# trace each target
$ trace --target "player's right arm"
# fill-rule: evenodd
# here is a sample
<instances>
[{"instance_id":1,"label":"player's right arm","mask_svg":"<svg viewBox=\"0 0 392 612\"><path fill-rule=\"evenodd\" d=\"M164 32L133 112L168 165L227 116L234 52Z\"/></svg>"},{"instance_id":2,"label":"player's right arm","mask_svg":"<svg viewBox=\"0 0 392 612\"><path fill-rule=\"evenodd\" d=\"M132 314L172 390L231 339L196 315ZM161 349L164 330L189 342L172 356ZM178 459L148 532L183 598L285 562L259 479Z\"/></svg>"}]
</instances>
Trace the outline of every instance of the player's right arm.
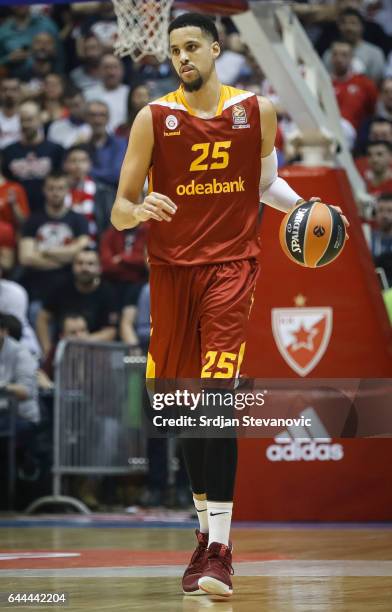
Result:
<instances>
[{"instance_id":1,"label":"player's right arm","mask_svg":"<svg viewBox=\"0 0 392 612\"><path fill-rule=\"evenodd\" d=\"M138 203L151 162L154 143L152 116L150 107L146 106L138 113L132 126L127 151L122 166L116 198L112 209L111 221L116 229L121 230L133 228L141 222L149 220L162 221L171 221L171 216L175 213L177 208L170 198L162 194L152 192L147 195L142 203Z\"/></svg>"}]
</instances>

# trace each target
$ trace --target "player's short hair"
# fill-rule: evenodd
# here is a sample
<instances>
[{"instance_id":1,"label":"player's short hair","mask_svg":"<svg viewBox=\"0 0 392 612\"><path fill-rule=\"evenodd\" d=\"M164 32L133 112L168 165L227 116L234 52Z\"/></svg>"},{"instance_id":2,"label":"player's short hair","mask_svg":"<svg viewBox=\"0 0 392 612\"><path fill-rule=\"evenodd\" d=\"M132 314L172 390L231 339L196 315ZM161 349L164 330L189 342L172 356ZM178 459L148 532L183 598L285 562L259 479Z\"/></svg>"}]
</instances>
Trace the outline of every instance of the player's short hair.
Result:
<instances>
[{"instance_id":1,"label":"player's short hair","mask_svg":"<svg viewBox=\"0 0 392 612\"><path fill-rule=\"evenodd\" d=\"M188 12L179 16L171 22L168 28L168 32L169 36L173 30L189 26L199 27L205 35L211 38L213 42L219 42L219 36L218 31L215 24L213 20L206 16L198 13Z\"/></svg>"}]
</instances>

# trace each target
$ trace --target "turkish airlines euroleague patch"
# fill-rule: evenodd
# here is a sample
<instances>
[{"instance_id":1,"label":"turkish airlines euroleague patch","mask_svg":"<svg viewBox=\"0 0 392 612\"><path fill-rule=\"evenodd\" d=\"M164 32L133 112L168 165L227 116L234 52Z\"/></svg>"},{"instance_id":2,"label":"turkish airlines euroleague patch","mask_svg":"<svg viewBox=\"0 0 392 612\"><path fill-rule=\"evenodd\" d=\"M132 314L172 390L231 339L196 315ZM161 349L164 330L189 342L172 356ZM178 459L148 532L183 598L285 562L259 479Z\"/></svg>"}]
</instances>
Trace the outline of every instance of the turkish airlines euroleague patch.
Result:
<instances>
[{"instance_id":1,"label":"turkish airlines euroleague patch","mask_svg":"<svg viewBox=\"0 0 392 612\"><path fill-rule=\"evenodd\" d=\"M241 104L234 104L232 108L232 111L233 125L240 125L247 124L247 115L245 107Z\"/></svg>"},{"instance_id":2,"label":"turkish airlines euroleague patch","mask_svg":"<svg viewBox=\"0 0 392 612\"><path fill-rule=\"evenodd\" d=\"M332 331L333 310L329 307L307 308L308 307L298 308L272 309L271 315L273 336L278 349L286 363L300 376L305 376L312 371L322 358L328 347Z\"/></svg>"}]
</instances>

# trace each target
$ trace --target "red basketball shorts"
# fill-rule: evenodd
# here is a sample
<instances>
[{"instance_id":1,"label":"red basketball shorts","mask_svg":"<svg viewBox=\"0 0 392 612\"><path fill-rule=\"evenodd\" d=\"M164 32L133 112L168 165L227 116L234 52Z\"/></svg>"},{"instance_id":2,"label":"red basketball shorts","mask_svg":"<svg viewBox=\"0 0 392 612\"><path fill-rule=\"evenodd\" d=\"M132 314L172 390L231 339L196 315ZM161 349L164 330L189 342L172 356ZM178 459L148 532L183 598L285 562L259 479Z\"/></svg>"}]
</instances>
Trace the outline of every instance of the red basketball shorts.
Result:
<instances>
[{"instance_id":1,"label":"red basketball shorts","mask_svg":"<svg viewBox=\"0 0 392 612\"><path fill-rule=\"evenodd\" d=\"M147 378L233 378L238 376L245 349L245 341L250 310L259 267L256 259L251 259L207 265L181 266L151 265L150 273L151 309L151 335L147 367Z\"/></svg>"}]
</instances>

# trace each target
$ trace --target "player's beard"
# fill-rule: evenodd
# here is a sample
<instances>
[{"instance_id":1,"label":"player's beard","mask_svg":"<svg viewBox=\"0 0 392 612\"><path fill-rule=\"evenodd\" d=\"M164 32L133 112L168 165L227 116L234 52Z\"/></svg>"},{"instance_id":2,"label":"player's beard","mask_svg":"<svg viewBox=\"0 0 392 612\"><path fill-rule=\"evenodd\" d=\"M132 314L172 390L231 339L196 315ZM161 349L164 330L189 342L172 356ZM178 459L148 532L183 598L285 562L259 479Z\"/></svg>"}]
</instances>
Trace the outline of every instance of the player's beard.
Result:
<instances>
[{"instance_id":1,"label":"player's beard","mask_svg":"<svg viewBox=\"0 0 392 612\"><path fill-rule=\"evenodd\" d=\"M182 83L185 91L190 92L192 92L200 90L204 82L202 77L199 73L199 75L197 78L190 82L185 82L182 78L181 81Z\"/></svg>"}]
</instances>

